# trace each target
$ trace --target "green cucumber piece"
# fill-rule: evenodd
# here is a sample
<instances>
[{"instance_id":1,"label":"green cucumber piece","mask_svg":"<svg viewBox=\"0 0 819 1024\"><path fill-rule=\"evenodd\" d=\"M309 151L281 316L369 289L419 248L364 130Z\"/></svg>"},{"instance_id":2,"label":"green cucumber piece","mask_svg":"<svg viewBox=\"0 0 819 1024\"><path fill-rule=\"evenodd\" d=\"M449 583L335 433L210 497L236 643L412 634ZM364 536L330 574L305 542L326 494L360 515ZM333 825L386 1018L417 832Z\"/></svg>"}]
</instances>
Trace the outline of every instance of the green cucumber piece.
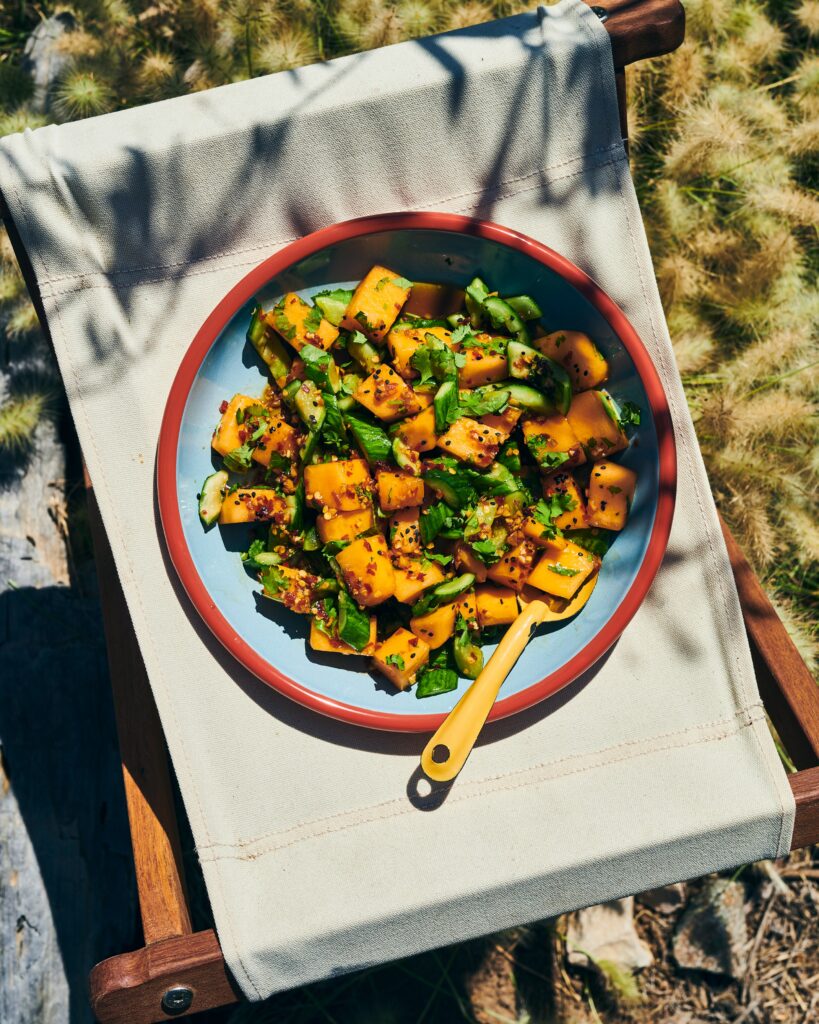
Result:
<instances>
[{"instance_id":1,"label":"green cucumber piece","mask_svg":"<svg viewBox=\"0 0 819 1024\"><path fill-rule=\"evenodd\" d=\"M282 398L285 404L291 409L295 409L295 397L298 392L302 382L299 380L293 380L282 388Z\"/></svg>"},{"instance_id":2,"label":"green cucumber piece","mask_svg":"<svg viewBox=\"0 0 819 1024\"><path fill-rule=\"evenodd\" d=\"M464 312L450 314L446 318L447 326L453 330L468 323L469 323L469 315Z\"/></svg>"},{"instance_id":3,"label":"green cucumber piece","mask_svg":"<svg viewBox=\"0 0 819 1024\"><path fill-rule=\"evenodd\" d=\"M353 298L353 291L345 289L336 289L322 291L312 296L313 302L320 310L324 319L334 326L338 327L345 316L346 310Z\"/></svg>"},{"instance_id":4,"label":"green cucumber piece","mask_svg":"<svg viewBox=\"0 0 819 1024\"><path fill-rule=\"evenodd\" d=\"M228 484L229 477L227 472L222 469L207 476L200 489L198 508L200 518L205 526L211 526L219 516L224 498L225 489Z\"/></svg>"},{"instance_id":5,"label":"green cucumber piece","mask_svg":"<svg viewBox=\"0 0 819 1024\"><path fill-rule=\"evenodd\" d=\"M488 287L480 278L476 277L470 282L465 291L465 304L472 326L476 328L481 327L484 323L486 318L483 309L483 302L489 296L489 291Z\"/></svg>"},{"instance_id":6,"label":"green cucumber piece","mask_svg":"<svg viewBox=\"0 0 819 1024\"><path fill-rule=\"evenodd\" d=\"M343 419L348 429L365 458L371 466L379 462L388 462L393 449L391 440L385 431L380 427L345 413Z\"/></svg>"},{"instance_id":7,"label":"green cucumber piece","mask_svg":"<svg viewBox=\"0 0 819 1024\"><path fill-rule=\"evenodd\" d=\"M621 429L620 414L618 409L612 397L604 390L600 389L598 392L600 396L601 403L606 413L618 429Z\"/></svg>"},{"instance_id":8,"label":"green cucumber piece","mask_svg":"<svg viewBox=\"0 0 819 1024\"><path fill-rule=\"evenodd\" d=\"M286 495L285 502L290 514L290 527L293 533L297 533L301 531L304 521L305 501L304 482L300 480L293 494Z\"/></svg>"},{"instance_id":9,"label":"green cucumber piece","mask_svg":"<svg viewBox=\"0 0 819 1024\"><path fill-rule=\"evenodd\" d=\"M420 475L420 460L419 453L409 447L397 434L392 441L392 453L396 463L401 468L407 470L416 476Z\"/></svg>"},{"instance_id":10,"label":"green cucumber piece","mask_svg":"<svg viewBox=\"0 0 819 1024\"><path fill-rule=\"evenodd\" d=\"M453 509L443 502L437 502L422 511L419 520L419 527L422 544L425 546L433 542L443 527L446 520L453 515Z\"/></svg>"},{"instance_id":11,"label":"green cucumber piece","mask_svg":"<svg viewBox=\"0 0 819 1024\"><path fill-rule=\"evenodd\" d=\"M511 405L516 406L537 415L549 415L555 411L555 405L541 392L527 384L514 380L510 380L499 383L498 389L508 391L510 396L509 400Z\"/></svg>"},{"instance_id":12,"label":"green cucumber piece","mask_svg":"<svg viewBox=\"0 0 819 1024\"><path fill-rule=\"evenodd\" d=\"M475 488L479 493L494 496L504 496L514 493L520 489L520 483L507 467L497 461L486 472L482 473L475 472L472 478Z\"/></svg>"},{"instance_id":13,"label":"green cucumber piece","mask_svg":"<svg viewBox=\"0 0 819 1024\"><path fill-rule=\"evenodd\" d=\"M434 695L450 692L458 688L458 675L454 670L447 668L429 668L422 674L415 688L415 696L419 699Z\"/></svg>"},{"instance_id":14,"label":"green cucumber piece","mask_svg":"<svg viewBox=\"0 0 819 1024\"><path fill-rule=\"evenodd\" d=\"M507 297L505 301L514 311L520 319L526 321L538 319L543 316L543 312L535 300L526 294L512 297Z\"/></svg>"},{"instance_id":15,"label":"green cucumber piece","mask_svg":"<svg viewBox=\"0 0 819 1024\"><path fill-rule=\"evenodd\" d=\"M305 372L308 378L322 390L331 390L334 394L339 391L341 384L341 376L339 368L330 354L317 346L305 344L300 351L299 356L305 364Z\"/></svg>"},{"instance_id":16,"label":"green cucumber piece","mask_svg":"<svg viewBox=\"0 0 819 1024\"><path fill-rule=\"evenodd\" d=\"M337 580L333 578L326 578L320 580L315 586L313 590L315 597L319 598L337 594L341 591Z\"/></svg>"},{"instance_id":17,"label":"green cucumber piece","mask_svg":"<svg viewBox=\"0 0 819 1024\"><path fill-rule=\"evenodd\" d=\"M497 457L498 463L504 465L510 472L515 474L520 472L521 468L520 449L519 441L514 437L507 440L502 447Z\"/></svg>"},{"instance_id":18,"label":"green cucumber piece","mask_svg":"<svg viewBox=\"0 0 819 1024\"><path fill-rule=\"evenodd\" d=\"M339 589L338 596L338 635L340 639L358 651L362 651L370 641L370 624L369 617L359 609L350 595L345 589Z\"/></svg>"},{"instance_id":19,"label":"green cucumber piece","mask_svg":"<svg viewBox=\"0 0 819 1024\"><path fill-rule=\"evenodd\" d=\"M337 403L338 407L341 412L348 412L356 408L358 404L351 394L343 394L337 397Z\"/></svg>"},{"instance_id":20,"label":"green cucumber piece","mask_svg":"<svg viewBox=\"0 0 819 1024\"><path fill-rule=\"evenodd\" d=\"M453 654L458 671L467 678L474 679L479 675L483 668L484 659L482 649L472 641L469 634L469 630L465 623L461 620L463 624L456 632L453 643Z\"/></svg>"},{"instance_id":21,"label":"green cucumber piece","mask_svg":"<svg viewBox=\"0 0 819 1024\"><path fill-rule=\"evenodd\" d=\"M502 329L522 343L529 343L529 333L523 320L505 300L497 296L489 296L483 300L481 308L494 329Z\"/></svg>"},{"instance_id":22,"label":"green cucumber piece","mask_svg":"<svg viewBox=\"0 0 819 1024\"><path fill-rule=\"evenodd\" d=\"M246 337L264 363L266 364L274 380L281 386L291 367L292 358L279 338L267 325L263 318L263 313L260 305L255 305Z\"/></svg>"},{"instance_id":23,"label":"green cucumber piece","mask_svg":"<svg viewBox=\"0 0 819 1024\"><path fill-rule=\"evenodd\" d=\"M440 606L445 603L450 603L474 586L475 580L474 574L466 573L454 578L429 589L422 596L413 606L412 613L414 617L421 615Z\"/></svg>"},{"instance_id":24,"label":"green cucumber piece","mask_svg":"<svg viewBox=\"0 0 819 1024\"><path fill-rule=\"evenodd\" d=\"M453 601L467 591L472 588L475 582L475 576L471 573L466 573L442 583L436 586L432 592L438 604L449 603Z\"/></svg>"},{"instance_id":25,"label":"green cucumber piece","mask_svg":"<svg viewBox=\"0 0 819 1024\"><path fill-rule=\"evenodd\" d=\"M459 395L457 380L447 379L440 386L434 398L435 432L441 435L448 430L450 423L450 415L458 407Z\"/></svg>"},{"instance_id":26,"label":"green cucumber piece","mask_svg":"<svg viewBox=\"0 0 819 1024\"><path fill-rule=\"evenodd\" d=\"M535 387L553 401L554 408L565 416L568 411L572 398L571 382L567 372L562 366L532 347L517 341L510 341L507 352L509 373L512 378L523 380Z\"/></svg>"},{"instance_id":27,"label":"green cucumber piece","mask_svg":"<svg viewBox=\"0 0 819 1024\"><path fill-rule=\"evenodd\" d=\"M295 395L294 402L296 411L309 431L318 433L323 425L326 414L326 410L324 400L316 384L311 380L300 381L300 385Z\"/></svg>"},{"instance_id":28,"label":"green cucumber piece","mask_svg":"<svg viewBox=\"0 0 819 1024\"><path fill-rule=\"evenodd\" d=\"M317 450L320 434L318 430L309 431L306 437L305 441L300 451L300 459L304 465L311 463L313 457Z\"/></svg>"},{"instance_id":29,"label":"green cucumber piece","mask_svg":"<svg viewBox=\"0 0 819 1024\"><path fill-rule=\"evenodd\" d=\"M372 373L381 363L381 356L378 350L366 337L362 332L354 331L348 337L346 343L347 350L352 359L368 374Z\"/></svg>"},{"instance_id":30,"label":"green cucumber piece","mask_svg":"<svg viewBox=\"0 0 819 1024\"><path fill-rule=\"evenodd\" d=\"M473 504L476 497L476 492L470 477L457 468L453 474L448 469L434 466L425 470L423 474L425 482L431 486L450 507L457 509Z\"/></svg>"}]
</instances>

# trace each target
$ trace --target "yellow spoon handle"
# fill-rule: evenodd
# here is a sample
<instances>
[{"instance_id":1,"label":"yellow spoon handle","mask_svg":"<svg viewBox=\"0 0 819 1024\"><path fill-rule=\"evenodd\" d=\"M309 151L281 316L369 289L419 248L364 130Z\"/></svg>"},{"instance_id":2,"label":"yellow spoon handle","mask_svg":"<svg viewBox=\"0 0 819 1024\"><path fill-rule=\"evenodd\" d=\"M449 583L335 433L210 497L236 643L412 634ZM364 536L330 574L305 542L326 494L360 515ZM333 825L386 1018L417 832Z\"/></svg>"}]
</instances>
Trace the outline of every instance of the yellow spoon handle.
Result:
<instances>
[{"instance_id":1,"label":"yellow spoon handle","mask_svg":"<svg viewBox=\"0 0 819 1024\"><path fill-rule=\"evenodd\" d=\"M544 602L536 600L530 602L510 626L487 664L450 713L426 746L421 757L421 768L432 781L446 782L455 778L465 763L496 699L501 686L528 642L532 631L542 620L549 608Z\"/></svg>"}]
</instances>

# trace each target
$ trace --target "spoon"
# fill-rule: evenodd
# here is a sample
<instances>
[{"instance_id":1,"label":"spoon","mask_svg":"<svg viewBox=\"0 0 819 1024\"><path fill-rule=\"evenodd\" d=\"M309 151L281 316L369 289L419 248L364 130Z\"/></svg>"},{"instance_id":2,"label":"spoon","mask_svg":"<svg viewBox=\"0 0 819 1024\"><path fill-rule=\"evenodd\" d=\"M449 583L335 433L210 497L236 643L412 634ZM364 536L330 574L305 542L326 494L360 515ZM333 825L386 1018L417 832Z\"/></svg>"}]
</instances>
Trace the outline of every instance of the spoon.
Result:
<instances>
[{"instance_id":1,"label":"spoon","mask_svg":"<svg viewBox=\"0 0 819 1024\"><path fill-rule=\"evenodd\" d=\"M560 621L572 617L584 607L595 587L600 573L595 572L579 589L572 599L560 599L526 587L518 597L522 609L501 640L489 661L455 706L427 744L421 756L421 766L427 777L436 782L447 782L455 778L462 768L472 750L503 683L537 627L540 623Z\"/></svg>"}]
</instances>

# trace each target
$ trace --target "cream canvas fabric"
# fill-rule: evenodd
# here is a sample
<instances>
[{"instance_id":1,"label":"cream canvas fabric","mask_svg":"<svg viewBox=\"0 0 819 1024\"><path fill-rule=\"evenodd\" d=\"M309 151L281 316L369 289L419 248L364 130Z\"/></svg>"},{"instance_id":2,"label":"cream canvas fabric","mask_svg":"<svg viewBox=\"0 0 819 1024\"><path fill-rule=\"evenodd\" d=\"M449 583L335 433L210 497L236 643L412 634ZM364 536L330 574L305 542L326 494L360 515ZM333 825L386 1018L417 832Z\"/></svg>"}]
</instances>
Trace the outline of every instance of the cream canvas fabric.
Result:
<instances>
[{"instance_id":1,"label":"cream canvas fabric","mask_svg":"<svg viewBox=\"0 0 819 1024\"><path fill-rule=\"evenodd\" d=\"M156 698L200 857L226 961L249 998L736 863L785 854L792 833L793 801L766 727L715 511L673 357L620 135L608 36L596 17L578 0L488 25L77 123L6 138L0 145L0 186L33 263L78 431ZM163 556L154 504L154 457L165 398L183 352L214 303L255 264L297 236L342 219L398 209L446 210L490 218L540 239L577 262L618 301L650 349L670 400L680 461L677 509L667 558L643 606L616 646L598 666L549 703L491 727L444 800L414 796L415 767L425 738L372 733L325 720L285 700L241 670L198 623Z\"/></svg>"}]
</instances>

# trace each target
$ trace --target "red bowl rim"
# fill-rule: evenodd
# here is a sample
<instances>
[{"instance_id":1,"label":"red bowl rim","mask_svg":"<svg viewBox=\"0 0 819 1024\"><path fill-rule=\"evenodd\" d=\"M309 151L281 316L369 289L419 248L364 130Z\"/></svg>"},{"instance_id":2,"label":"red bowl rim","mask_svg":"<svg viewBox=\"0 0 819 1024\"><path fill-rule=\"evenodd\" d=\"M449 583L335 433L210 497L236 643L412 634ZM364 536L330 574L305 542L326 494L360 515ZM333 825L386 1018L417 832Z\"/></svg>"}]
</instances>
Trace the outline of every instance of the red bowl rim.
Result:
<instances>
[{"instance_id":1,"label":"red bowl rim","mask_svg":"<svg viewBox=\"0 0 819 1024\"><path fill-rule=\"evenodd\" d=\"M187 399L205 355L233 315L273 277L297 262L327 247L359 236L397 230L429 229L476 235L521 251L561 275L598 310L624 345L636 367L649 400L658 440L659 479L657 508L648 546L634 582L609 620L581 651L550 675L519 692L497 701L489 717L490 721L513 715L551 696L592 666L617 640L643 601L664 557L672 522L676 487L676 454L671 416L660 378L644 345L621 309L591 278L570 261L543 244L516 231L491 222L441 212L404 212L358 218L325 227L283 247L244 276L220 301L205 320L185 354L170 389L160 430L157 459L157 489L160 517L171 561L190 600L208 627L229 652L250 672L284 695L321 714L359 726L398 732L433 732L446 719L446 713L401 715L357 707L315 692L280 672L239 636L214 603L198 573L184 537L176 481L177 452L182 419Z\"/></svg>"}]
</instances>

